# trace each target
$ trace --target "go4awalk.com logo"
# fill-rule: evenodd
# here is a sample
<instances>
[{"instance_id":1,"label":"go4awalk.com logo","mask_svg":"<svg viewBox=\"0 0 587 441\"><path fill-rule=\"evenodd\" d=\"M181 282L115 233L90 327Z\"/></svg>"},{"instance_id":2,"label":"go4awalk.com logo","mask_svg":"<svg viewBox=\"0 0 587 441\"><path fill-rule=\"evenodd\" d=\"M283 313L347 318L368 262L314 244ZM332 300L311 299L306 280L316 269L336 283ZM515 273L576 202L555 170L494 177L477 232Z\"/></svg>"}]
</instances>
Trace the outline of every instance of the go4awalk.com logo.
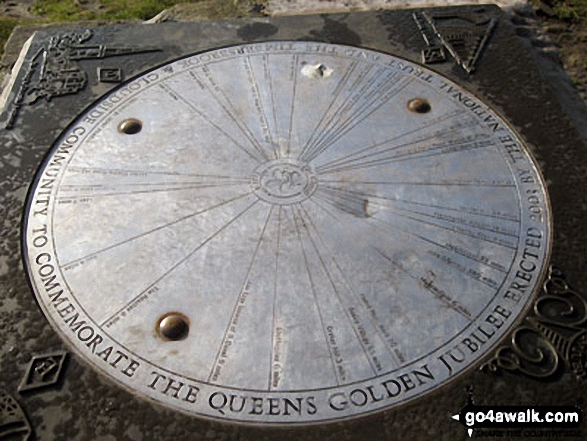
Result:
<instances>
[{"instance_id":1,"label":"go4awalk.com logo","mask_svg":"<svg viewBox=\"0 0 587 441\"><path fill-rule=\"evenodd\" d=\"M465 426L470 437L472 437L474 429L537 429L568 430L579 429L583 419L582 410L576 406L478 406L473 403L471 390L469 396L468 402L459 413L451 417ZM526 432L527 436L533 432ZM520 435L524 435L523 431Z\"/></svg>"}]
</instances>

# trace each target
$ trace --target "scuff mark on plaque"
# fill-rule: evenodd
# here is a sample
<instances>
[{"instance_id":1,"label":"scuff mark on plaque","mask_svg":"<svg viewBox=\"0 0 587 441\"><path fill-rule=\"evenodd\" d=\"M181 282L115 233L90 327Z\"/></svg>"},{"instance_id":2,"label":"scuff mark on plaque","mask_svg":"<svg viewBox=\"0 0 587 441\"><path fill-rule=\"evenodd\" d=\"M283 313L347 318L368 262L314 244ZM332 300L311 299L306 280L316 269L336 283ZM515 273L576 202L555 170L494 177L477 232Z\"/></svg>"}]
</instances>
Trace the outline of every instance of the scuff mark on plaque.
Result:
<instances>
[{"instance_id":1,"label":"scuff mark on plaque","mask_svg":"<svg viewBox=\"0 0 587 441\"><path fill-rule=\"evenodd\" d=\"M93 32L87 29L80 32L72 32L50 37L45 47L41 47L28 61L28 67L13 102L4 127L8 130L13 128L21 108L27 105L31 105L41 99L49 101L53 98L77 93L86 87L89 75L81 68L79 61L91 59L101 59L109 57L159 51L160 49L152 47L112 47L101 44L85 44L93 37ZM103 73L98 72L99 81L118 82L122 80L122 71L114 72L110 69L105 69Z\"/></svg>"},{"instance_id":2,"label":"scuff mark on plaque","mask_svg":"<svg viewBox=\"0 0 587 441\"><path fill-rule=\"evenodd\" d=\"M422 63L431 64L447 61L447 51L461 67L468 73L472 73L475 69L481 54L489 39L497 23L495 19L489 19L480 12L428 12L413 13L412 16L427 46L422 52Z\"/></svg>"},{"instance_id":3,"label":"scuff mark on plaque","mask_svg":"<svg viewBox=\"0 0 587 441\"><path fill-rule=\"evenodd\" d=\"M14 397L13 397L5 391L0 390L0 439L8 439L8 438L16 440L20 435L20 440L25 441L29 440L32 434L32 428L23 410Z\"/></svg>"},{"instance_id":4,"label":"scuff mark on plaque","mask_svg":"<svg viewBox=\"0 0 587 441\"><path fill-rule=\"evenodd\" d=\"M33 356L30 362L25 375L18 389L19 393L36 390L54 385L58 382L64 369L67 356L66 351L61 351L56 353L50 354Z\"/></svg>"}]
</instances>

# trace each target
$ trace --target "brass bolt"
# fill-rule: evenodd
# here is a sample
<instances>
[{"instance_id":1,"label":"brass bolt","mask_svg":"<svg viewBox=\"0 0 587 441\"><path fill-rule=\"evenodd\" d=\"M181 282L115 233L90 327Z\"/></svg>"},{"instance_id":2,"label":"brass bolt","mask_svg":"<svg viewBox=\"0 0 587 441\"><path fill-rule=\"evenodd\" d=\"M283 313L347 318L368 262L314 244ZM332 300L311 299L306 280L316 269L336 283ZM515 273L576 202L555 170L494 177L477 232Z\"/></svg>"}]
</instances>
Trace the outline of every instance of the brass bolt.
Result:
<instances>
[{"instance_id":1,"label":"brass bolt","mask_svg":"<svg viewBox=\"0 0 587 441\"><path fill-rule=\"evenodd\" d=\"M140 120L133 118L128 118L121 122L118 127L118 131L128 135L132 135L140 132L142 128L142 123Z\"/></svg>"},{"instance_id":2,"label":"brass bolt","mask_svg":"<svg viewBox=\"0 0 587 441\"><path fill-rule=\"evenodd\" d=\"M428 113L431 109L431 107L428 101L424 99L420 98L416 98L409 101L407 106L409 110L413 112L422 114L424 113Z\"/></svg>"},{"instance_id":3,"label":"brass bolt","mask_svg":"<svg viewBox=\"0 0 587 441\"><path fill-rule=\"evenodd\" d=\"M182 314L175 312L164 314L159 320L156 329L158 334L164 339L174 341L182 340L186 338L189 332L189 320Z\"/></svg>"}]
</instances>

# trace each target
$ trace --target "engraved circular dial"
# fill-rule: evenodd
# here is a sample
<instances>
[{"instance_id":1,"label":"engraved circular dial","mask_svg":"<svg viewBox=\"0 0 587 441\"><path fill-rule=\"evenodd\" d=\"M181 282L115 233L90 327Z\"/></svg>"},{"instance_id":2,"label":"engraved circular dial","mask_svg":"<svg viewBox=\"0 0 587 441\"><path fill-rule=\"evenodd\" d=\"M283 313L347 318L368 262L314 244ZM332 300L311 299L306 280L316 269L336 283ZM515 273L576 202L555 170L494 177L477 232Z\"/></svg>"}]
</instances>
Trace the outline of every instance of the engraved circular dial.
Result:
<instances>
[{"instance_id":1,"label":"engraved circular dial","mask_svg":"<svg viewBox=\"0 0 587 441\"><path fill-rule=\"evenodd\" d=\"M124 84L91 107L65 131L40 169L30 194L25 220L24 254L36 297L54 327L92 366L138 394L192 414L250 423L300 423L337 420L396 406L448 383L494 347L528 306L541 279L550 248L550 214L542 177L519 137L492 109L450 80L413 63L386 54L338 45L298 42L273 42L227 47L175 61Z\"/></svg>"}]
</instances>

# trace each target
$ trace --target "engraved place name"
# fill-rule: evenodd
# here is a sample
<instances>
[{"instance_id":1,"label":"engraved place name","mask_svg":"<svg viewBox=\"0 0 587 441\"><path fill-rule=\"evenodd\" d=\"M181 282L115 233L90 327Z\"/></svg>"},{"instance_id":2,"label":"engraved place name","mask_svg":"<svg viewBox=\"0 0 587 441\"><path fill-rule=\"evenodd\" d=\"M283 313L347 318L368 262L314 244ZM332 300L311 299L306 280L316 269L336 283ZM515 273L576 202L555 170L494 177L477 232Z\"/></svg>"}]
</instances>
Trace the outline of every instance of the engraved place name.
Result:
<instances>
[{"instance_id":1,"label":"engraved place name","mask_svg":"<svg viewBox=\"0 0 587 441\"><path fill-rule=\"evenodd\" d=\"M332 353L336 367L335 366L337 376L339 381L343 382L347 380L347 373L345 367L345 359L342 351L340 347L337 342L335 332L335 327L329 324L326 328L328 338L328 342L331 348Z\"/></svg>"},{"instance_id":2,"label":"engraved place name","mask_svg":"<svg viewBox=\"0 0 587 441\"><path fill-rule=\"evenodd\" d=\"M245 308L247 298L249 295L249 283L247 283L243 291L239 297L237 305L229 324L228 330L223 342L218 360L213 369L212 380L213 382L217 382L221 378L223 367L227 362L230 357L230 352L233 345L236 334L237 334L240 316Z\"/></svg>"},{"instance_id":3,"label":"engraved place name","mask_svg":"<svg viewBox=\"0 0 587 441\"><path fill-rule=\"evenodd\" d=\"M374 323L378 330L384 338L386 342L388 347L392 350L395 357L400 363L404 363L405 358L400 349L397 341L393 337L391 332L385 324L381 322L378 316L376 308L372 305L365 294L360 294L360 297L367 311L371 316Z\"/></svg>"},{"instance_id":4,"label":"engraved place name","mask_svg":"<svg viewBox=\"0 0 587 441\"><path fill-rule=\"evenodd\" d=\"M135 177L146 177L150 174L146 172L127 170L105 169L95 168L74 166L70 166L68 169L68 173L76 173L88 175L113 175Z\"/></svg>"},{"instance_id":5,"label":"engraved place name","mask_svg":"<svg viewBox=\"0 0 587 441\"><path fill-rule=\"evenodd\" d=\"M446 243L445 247L450 250L457 254L461 255L470 259L484 264L492 268L502 272L506 272L507 270L505 266L498 262L493 261L489 258L480 254L464 248L458 246L450 243Z\"/></svg>"},{"instance_id":6,"label":"engraved place name","mask_svg":"<svg viewBox=\"0 0 587 441\"><path fill-rule=\"evenodd\" d=\"M81 259L76 261L69 264L64 265L60 268L64 271L68 271L73 269L80 268L86 264L98 258L99 257L95 255L91 255L86 258Z\"/></svg>"},{"instance_id":7,"label":"engraved place name","mask_svg":"<svg viewBox=\"0 0 587 441\"><path fill-rule=\"evenodd\" d=\"M483 283L492 288L498 288L499 285L498 282L483 274L479 272L460 263L449 256L430 249L429 253L440 261L448 265L466 275L478 281Z\"/></svg>"},{"instance_id":8,"label":"engraved place name","mask_svg":"<svg viewBox=\"0 0 587 441\"><path fill-rule=\"evenodd\" d=\"M274 331L273 340L273 348L271 360L272 361L271 370L270 388L275 388L279 387L283 377L283 372L285 360L284 359L284 353L283 349L284 345L284 328L280 326L276 326Z\"/></svg>"},{"instance_id":9,"label":"engraved place name","mask_svg":"<svg viewBox=\"0 0 587 441\"><path fill-rule=\"evenodd\" d=\"M349 307L348 311L352 321L356 328L361 342L367 353L370 358L372 366L374 367L375 371L379 372L383 370L383 366L381 361L377 353L376 347L374 343L371 339L366 329L364 324L362 323L361 318L357 311L354 307Z\"/></svg>"},{"instance_id":10,"label":"engraved place name","mask_svg":"<svg viewBox=\"0 0 587 441\"><path fill-rule=\"evenodd\" d=\"M134 299L128 304L124 307L120 309L114 314L105 320L101 325L108 328L114 325L126 317L130 313L135 309L142 303L147 301L149 297L153 295L159 291L159 288L156 286L152 286L143 293Z\"/></svg>"},{"instance_id":11,"label":"engraved place name","mask_svg":"<svg viewBox=\"0 0 587 441\"><path fill-rule=\"evenodd\" d=\"M257 113L259 125L261 128L263 135L263 141L267 143L272 143L272 138L270 128L267 118L265 109L264 108L259 85L254 73L250 58L244 58L243 62L247 75L248 89L252 96L255 109Z\"/></svg>"},{"instance_id":12,"label":"engraved place name","mask_svg":"<svg viewBox=\"0 0 587 441\"><path fill-rule=\"evenodd\" d=\"M421 284L424 288L430 292L440 301L446 306L456 311L460 314L469 319L472 319L472 314L470 310L465 306L461 304L458 300L454 299L444 290L437 285L431 277L421 277L420 280Z\"/></svg>"},{"instance_id":13,"label":"engraved place name","mask_svg":"<svg viewBox=\"0 0 587 441\"><path fill-rule=\"evenodd\" d=\"M497 233L500 233L507 236L516 237L517 235L517 231L513 229L509 228L505 225L491 225L486 223L480 222L477 220L465 218L461 216L456 216L438 212L434 212L433 217L441 220L448 221L452 223L464 224L484 230Z\"/></svg>"}]
</instances>

